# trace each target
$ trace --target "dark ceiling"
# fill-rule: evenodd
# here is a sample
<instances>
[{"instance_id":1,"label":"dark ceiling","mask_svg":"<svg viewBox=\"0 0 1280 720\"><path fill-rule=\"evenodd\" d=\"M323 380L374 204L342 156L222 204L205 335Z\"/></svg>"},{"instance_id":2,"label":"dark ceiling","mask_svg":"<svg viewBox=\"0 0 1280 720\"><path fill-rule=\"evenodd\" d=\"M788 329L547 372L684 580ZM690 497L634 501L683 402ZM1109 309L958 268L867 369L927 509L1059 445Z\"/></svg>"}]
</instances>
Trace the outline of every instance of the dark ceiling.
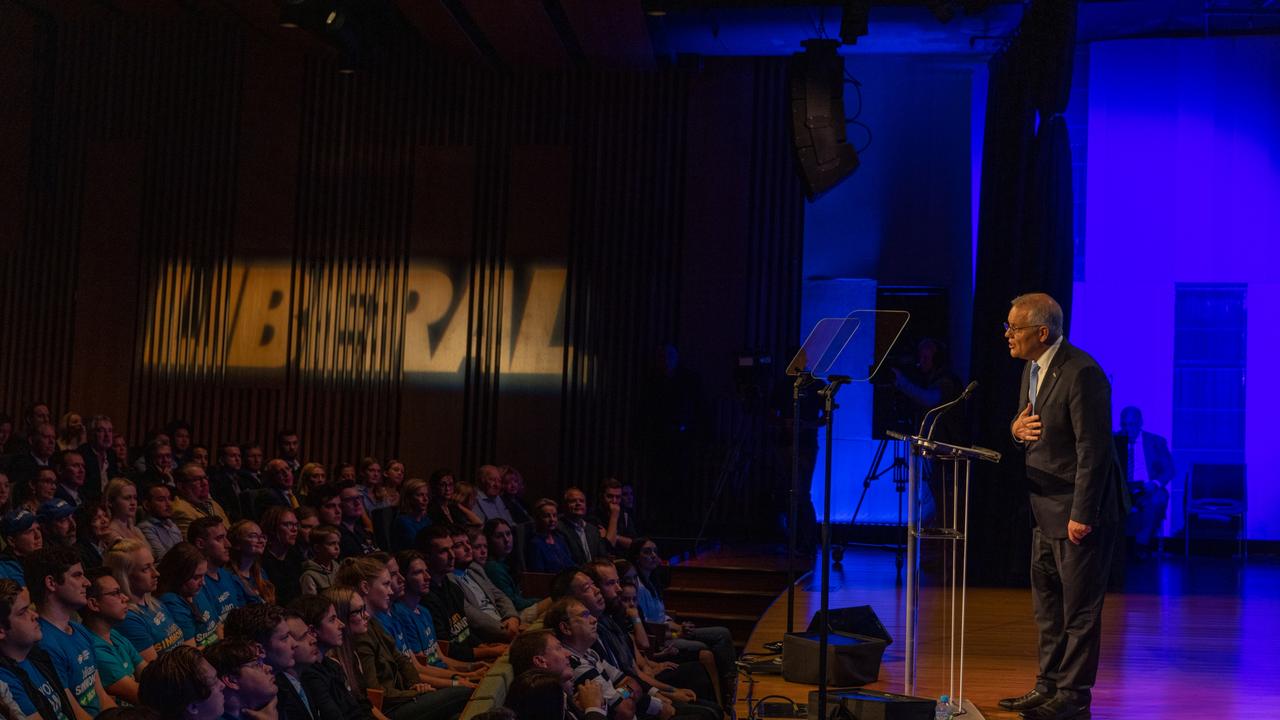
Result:
<instances>
[{"instance_id":1,"label":"dark ceiling","mask_svg":"<svg viewBox=\"0 0 1280 720\"><path fill-rule=\"evenodd\" d=\"M0 0L60 21L135 16L224 18L245 24L274 43L339 49L339 55L358 55L361 63L397 47L423 47L513 70L550 70L574 67L648 68L691 55L781 55L798 51L800 40L817 36L839 37L845 9L868 5L867 34L844 48L845 53L951 54L989 54L1018 27L1024 3L1013 0L271 0ZM1081 0L1078 31L1080 41L1148 37L1192 37L1239 34L1280 34L1280 0ZM281 27L282 19L301 18L300 28Z\"/></svg>"}]
</instances>

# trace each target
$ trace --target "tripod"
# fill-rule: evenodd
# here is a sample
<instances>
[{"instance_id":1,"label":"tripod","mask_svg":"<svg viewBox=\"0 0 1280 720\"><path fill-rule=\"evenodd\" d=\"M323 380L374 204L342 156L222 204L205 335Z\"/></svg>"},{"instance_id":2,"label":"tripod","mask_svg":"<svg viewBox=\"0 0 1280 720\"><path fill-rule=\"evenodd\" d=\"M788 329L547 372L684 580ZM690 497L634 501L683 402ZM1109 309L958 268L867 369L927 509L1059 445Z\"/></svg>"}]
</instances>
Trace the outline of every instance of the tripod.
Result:
<instances>
[{"instance_id":1,"label":"tripod","mask_svg":"<svg viewBox=\"0 0 1280 720\"><path fill-rule=\"evenodd\" d=\"M851 526L856 523L858 515L873 481L891 472L898 501L898 526L905 527L903 498L908 486L909 475L906 448L903 443L886 437L881 439L863 481L862 491L850 522ZM895 563L900 581L904 563L906 547L905 536L901 536L895 554ZM880 469L886 450L891 442L893 443L893 460L887 467Z\"/></svg>"}]
</instances>

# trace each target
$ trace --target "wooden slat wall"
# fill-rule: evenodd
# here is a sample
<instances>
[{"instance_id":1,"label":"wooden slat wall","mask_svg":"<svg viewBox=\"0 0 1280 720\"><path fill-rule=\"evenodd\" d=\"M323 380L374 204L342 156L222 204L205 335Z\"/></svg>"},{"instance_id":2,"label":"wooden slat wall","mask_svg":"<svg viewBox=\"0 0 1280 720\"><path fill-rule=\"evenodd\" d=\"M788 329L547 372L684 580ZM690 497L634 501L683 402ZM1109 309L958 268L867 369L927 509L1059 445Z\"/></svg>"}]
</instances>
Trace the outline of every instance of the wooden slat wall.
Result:
<instances>
[{"instance_id":1,"label":"wooden slat wall","mask_svg":"<svg viewBox=\"0 0 1280 720\"><path fill-rule=\"evenodd\" d=\"M329 60L289 54L236 27L171 19L31 29L28 80L44 90L30 99L25 211L5 206L3 233L18 240L5 257L5 324L0 405L13 412L36 396L89 413L110 412L132 440L176 417L192 421L198 439L270 442L273 431L288 426L301 433L306 456L327 463L398 455L416 476L447 465L467 476L480 462L511 462L524 470L532 494L556 494L572 483L592 489L606 475L636 480L651 503L670 489L650 483L637 414L657 347L673 342L704 382L718 423L692 463L703 477L744 420L726 378L735 352L749 348L781 354L796 341L803 206L787 149L784 74L780 61L725 61L703 70L593 71L511 74L431 55L355 75L339 74ZM534 268L564 267L565 289L552 342L564 351L559 379L536 384L504 372ZM422 263L449 269L460 296L451 316L461 320L466 351L455 382L429 382L404 371L424 333L413 313L436 289L419 287ZM740 518L772 480L754 470L733 481L735 498L720 516ZM100 287L117 276L118 313L71 303L79 269L94 304L112 296ZM711 489L680 488L705 504ZM24 116L9 114L5 126L22 129ZM107 254L103 266L77 253ZM271 299L250 308L244 297ZM13 341L27 336L38 352ZM425 333L439 343L441 326Z\"/></svg>"}]
</instances>

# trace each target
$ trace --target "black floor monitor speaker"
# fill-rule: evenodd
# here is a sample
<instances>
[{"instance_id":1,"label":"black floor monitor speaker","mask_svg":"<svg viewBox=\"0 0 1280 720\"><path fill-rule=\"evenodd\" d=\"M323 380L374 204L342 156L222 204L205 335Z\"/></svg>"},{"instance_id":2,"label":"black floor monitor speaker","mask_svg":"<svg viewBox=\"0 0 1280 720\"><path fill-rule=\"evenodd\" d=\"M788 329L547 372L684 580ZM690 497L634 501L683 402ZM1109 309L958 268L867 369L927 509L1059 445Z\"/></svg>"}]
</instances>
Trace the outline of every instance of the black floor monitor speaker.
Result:
<instances>
[{"instance_id":1,"label":"black floor monitor speaker","mask_svg":"<svg viewBox=\"0 0 1280 720\"><path fill-rule=\"evenodd\" d=\"M886 643L881 639L832 631L828 636L826 671L828 686L847 687L866 685L877 681ZM783 639L782 674L787 682L814 684L819 683L820 637L818 633L787 633Z\"/></svg>"},{"instance_id":2,"label":"black floor monitor speaker","mask_svg":"<svg viewBox=\"0 0 1280 720\"><path fill-rule=\"evenodd\" d=\"M830 631L870 637L885 641L886 646L894 641L891 636L872 608L868 605L830 609ZM808 632L813 633L820 632L822 623L822 611L815 613L808 627Z\"/></svg>"},{"instance_id":3,"label":"black floor monitor speaker","mask_svg":"<svg viewBox=\"0 0 1280 720\"><path fill-rule=\"evenodd\" d=\"M860 720L935 720L936 702L930 699L868 690L828 691L826 713L819 715L817 691L810 691L808 705L808 720L828 720L851 717Z\"/></svg>"}]
</instances>

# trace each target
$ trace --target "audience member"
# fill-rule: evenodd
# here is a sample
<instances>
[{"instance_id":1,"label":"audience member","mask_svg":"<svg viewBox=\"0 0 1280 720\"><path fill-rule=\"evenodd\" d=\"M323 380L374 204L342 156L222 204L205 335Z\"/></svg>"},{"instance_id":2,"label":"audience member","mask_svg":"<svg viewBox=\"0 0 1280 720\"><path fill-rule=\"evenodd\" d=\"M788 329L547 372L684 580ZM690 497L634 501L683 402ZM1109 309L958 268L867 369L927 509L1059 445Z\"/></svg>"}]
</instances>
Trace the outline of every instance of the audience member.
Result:
<instances>
[{"instance_id":1,"label":"audience member","mask_svg":"<svg viewBox=\"0 0 1280 720\"><path fill-rule=\"evenodd\" d=\"M298 545L299 525L295 511L281 506L267 508L260 520L260 526L265 539L265 549L260 560L264 576L271 581L275 595L275 602L286 605L301 594L300 582L306 557Z\"/></svg>"},{"instance_id":2,"label":"audience member","mask_svg":"<svg viewBox=\"0 0 1280 720\"><path fill-rule=\"evenodd\" d=\"M389 494L394 493L396 500L396 504L399 504L399 496L405 477L405 468L403 463L397 459L392 458L387 460L383 464L383 480Z\"/></svg>"},{"instance_id":3,"label":"audience member","mask_svg":"<svg viewBox=\"0 0 1280 720\"><path fill-rule=\"evenodd\" d=\"M404 483L400 495L399 512L392 524L392 549L396 551L412 548L418 533L432 522L428 515L429 501L429 489L426 481L413 477Z\"/></svg>"},{"instance_id":4,"label":"audience member","mask_svg":"<svg viewBox=\"0 0 1280 720\"><path fill-rule=\"evenodd\" d=\"M463 481L455 484L453 500L467 519L463 524L477 527L482 526L484 519L479 513L478 502L478 494L475 486L471 483Z\"/></svg>"},{"instance_id":5,"label":"audience member","mask_svg":"<svg viewBox=\"0 0 1280 720\"><path fill-rule=\"evenodd\" d=\"M502 471L494 465L483 465L477 470L475 485L480 493L477 503L477 510L483 522L496 517L510 522L514 522L503 497L503 482Z\"/></svg>"},{"instance_id":6,"label":"audience member","mask_svg":"<svg viewBox=\"0 0 1280 720\"><path fill-rule=\"evenodd\" d=\"M265 604L238 608L229 613L224 624L224 639L238 639L255 643L262 648L265 663L272 671L278 691L277 708L280 718L291 720L315 720L320 715L315 702L309 698L300 680L297 665L298 642L291 631L285 611L278 606Z\"/></svg>"},{"instance_id":7,"label":"audience member","mask_svg":"<svg viewBox=\"0 0 1280 720\"><path fill-rule=\"evenodd\" d=\"M517 679L532 672L545 672L558 679L565 693L574 692L572 703L567 705L566 720L604 720L607 711L602 690L596 683L584 682L575 689L573 683L573 671L569 664L569 655L555 633L547 629L524 632L510 645L509 660ZM628 718L634 716L635 700L627 699L614 708L617 717Z\"/></svg>"},{"instance_id":8,"label":"audience member","mask_svg":"<svg viewBox=\"0 0 1280 720\"><path fill-rule=\"evenodd\" d=\"M309 499L313 490L327 483L327 474L324 466L313 462L302 466L296 474L296 486L297 494L303 499Z\"/></svg>"},{"instance_id":9,"label":"audience member","mask_svg":"<svg viewBox=\"0 0 1280 720\"><path fill-rule=\"evenodd\" d=\"M165 485L154 485L147 488L143 505L146 512L146 519L138 525L151 548L155 557L162 558L169 549L183 540L182 531L173 520L173 491Z\"/></svg>"},{"instance_id":10,"label":"audience member","mask_svg":"<svg viewBox=\"0 0 1280 720\"><path fill-rule=\"evenodd\" d=\"M203 657L214 669L222 683L224 703L222 719L274 720L278 717L277 702L278 689L271 671L264 662L262 652L254 643L241 639L217 641L203 651Z\"/></svg>"},{"instance_id":11,"label":"audience member","mask_svg":"<svg viewBox=\"0 0 1280 720\"><path fill-rule=\"evenodd\" d=\"M296 476L303 466L300 451L300 438L297 432L291 429L284 429L276 433L276 457L283 461L290 471Z\"/></svg>"},{"instance_id":12,"label":"audience member","mask_svg":"<svg viewBox=\"0 0 1280 720\"><path fill-rule=\"evenodd\" d=\"M562 534L558 520L558 508L555 501L547 498L542 498L535 502L533 507L534 527L527 549L526 566L533 572L555 573L573 567L574 563L569 548L569 540Z\"/></svg>"},{"instance_id":13,"label":"audience member","mask_svg":"<svg viewBox=\"0 0 1280 720\"><path fill-rule=\"evenodd\" d=\"M595 517L597 524L604 529L604 537L616 551L625 551L638 536L631 511L623 507L623 485L615 478L608 478L602 484Z\"/></svg>"},{"instance_id":14,"label":"audience member","mask_svg":"<svg viewBox=\"0 0 1280 720\"><path fill-rule=\"evenodd\" d=\"M177 466L173 449L165 437L161 436L153 439L147 443L141 459L142 468L137 476L138 482L144 487L155 484L162 484L173 487L175 483L174 470Z\"/></svg>"},{"instance_id":15,"label":"audience member","mask_svg":"<svg viewBox=\"0 0 1280 720\"><path fill-rule=\"evenodd\" d=\"M524 480L522 474L513 466L508 465L501 469L503 484L503 501L511 515L513 526L532 521L532 516L524 503L523 497L524 487Z\"/></svg>"},{"instance_id":16,"label":"audience member","mask_svg":"<svg viewBox=\"0 0 1280 720\"><path fill-rule=\"evenodd\" d=\"M206 471L198 466L190 463L182 466L178 471L176 484L177 496L173 501L173 520L181 532L186 535L192 523L198 519L211 517L220 520L224 526L229 527L230 521L223 507L211 497L209 479Z\"/></svg>"},{"instance_id":17,"label":"audience member","mask_svg":"<svg viewBox=\"0 0 1280 720\"><path fill-rule=\"evenodd\" d=\"M0 518L0 534L4 541L4 550L0 552L0 578L12 580L20 587L25 587L26 581L21 563L23 558L43 548L43 536L35 514L25 509L15 509Z\"/></svg>"},{"instance_id":18,"label":"audience member","mask_svg":"<svg viewBox=\"0 0 1280 720\"><path fill-rule=\"evenodd\" d=\"M76 507L61 499L55 499L43 502L37 513L37 517L45 546L55 546L72 547L77 541L77 525L74 517Z\"/></svg>"},{"instance_id":19,"label":"audience member","mask_svg":"<svg viewBox=\"0 0 1280 720\"><path fill-rule=\"evenodd\" d=\"M244 510L240 498L246 493L260 489L260 484L248 482L247 476L242 473L242 459L241 448L233 443L225 443L218 446L218 456L214 468L206 470L211 487L210 494L227 512L230 520L237 520L243 518Z\"/></svg>"},{"instance_id":20,"label":"audience member","mask_svg":"<svg viewBox=\"0 0 1280 720\"><path fill-rule=\"evenodd\" d=\"M216 672L196 648L181 646L148 664L140 673L139 698L144 705L156 711L162 720L218 720L224 713L223 685Z\"/></svg>"},{"instance_id":21,"label":"audience member","mask_svg":"<svg viewBox=\"0 0 1280 720\"><path fill-rule=\"evenodd\" d=\"M95 415L90 420L88 431L88 441L77 448L85 462L85 476L84 493L90 500L100 497L108 481L112 478L119 476L125 468L120 465L112 447L115 437L113 424L110 417L103 415Z\"/></svg>"},{"instance_id":22,"label":"audience member","mask_svg":"<svg viewBox=\"0 0 1280 720\"><path fill-rule=\"evenodd\" d=\"M468 623L478 640L502 643L510 642L519 632L521 628L518 612L510 600L495 587L485 575L481 566L473 567L473 555L467 529L455 525L451 532L453 563L453 572L446 578L462 591Z\"/></svg>"},{"instance_id":23,"label":"audience member","mask_svg":"<svg viewBox=\"0 0 1280 720\"><path fill-rule=\"evenodd\" d=\"M0 630L4 631L0 639L0 683L8 689L23 718L38 717L42 720L85 720L89 717L62 682L51 658L38 644L41 639L41 625L27 589L8 579L0 579Z\"/></svg>"},{"instance_id":24,"label":"audience member","mask_svg":"<svg viewBox=\"0 0 1280 720\"><path fill-rule=\"evenodd\" d=\"M115 626L120 634L130 641L143 659L150 663L182 642L182 631L167 614L162 605L153 595L157 588L158 573L149 547L144 543L134 540L123 540L112 546L104 556L103 565L109 569L130 603L124 620Z\"/></svg>"},{"instance_id":25,"label":"audience member","mask_svg":"<svg viewBox=\"0 0 1280 720\"><path fill-rule=\"evenodd\" d=\"M240 473L242 487L246 490L255 490L263 487L262 473L265 456L262 446L256 443L241 445L242 466Z\"/></svg>"},{"instance_id":26,"label":"audience member","mask_svg":"<svg viewBox=\"0 0 1280 720\"><path fill-rule=\"evenodd\" d=\"M293 472L285 461L280 459L271 459L265 466L262 472L263 488L251 494L251 499L246 519L260 518L267 508L275 506L294 508L298 506L298 501L293 492L295 478Z\"/></svg>"},{"instance_id":27,"label":"audience member","mask_svg":"<svg viewBox=\"0 0 1280 720\"><path fill-rule=\"evenodd\" d=\"M478 524L483 522L469 510L461 508L454 499L455 480L451 470L439 469L433 472L428 482L430 498L429 502L428 515L432 524L439 525L470 524Z\"/></svg>"},{"instance_id":28,"label":"audience member","mask_svg":"<svg viewBox=\"0 0 1280 720\"><path fill-rule=\"evenodd\" d=\"M83 457L77 452L73 450L60 451L56 458L57 486L55 492L55 497L62 499L75 507L82 503L81 492L85 482L85 463Z\"/></svg>"},{"instance_id":29,"label":"audience member","mask_svg":"<svg viewBox=\"0 0 1280 720\"><path fill-rule=\"evenodd\" d=\"M430 578L430 589L422 603L431 614L433 625L442 638L450 643L449 655L460 660L484 660L497 658L506 649L504 644L479 644L472 634L466 611L465 597L460 587L448 580L454 569L453 540L450 528L446 526L432 525L420 533L417 539L418 548L425 558Z\"/></svg>"},{"instance_id":30,"label":"audience member","mask_svg":"<svg viewBox=\"0 0 1280 720\"><path fill-rule=\"evenodd\" d=\"M105 506L96 502L83 505L75 510L74 517L77 539L74 546L81 556L84 567L90 569L101 567L104 556L111 542L110 518Z\"/></svg>"},{"instance_id":31,"label":"audience member","mask_svg":"<svg viewBox=\"0 0 1280 720\"><path fill-rule=\"evenodd\" d=\"M348 677L343 665L337 658L344 651L344 631L346 624L339 618L333 601L316 595L304 595L289 604L289 609L297 613L315 639L320 660L302 671L301 680L306 693L315 702L318 712L318 720L369 720L375 716L373 707L362 690L358 676ZM377 717L384 718L379 711Z\"/></svg>"},{"instance_id":32,"label":"audience member","mask_svg":"<svg viewBox=\"0 0 1280 720\"><path fill-rule=\"evenodd\" d=\"M422 600L430 591L431 576L422 553L415 550L402 550L395 556L404 578L404 590L393 604L391 613L401 632L408 650L421 664L450 671L476 681L488 666L481 662L465 662L452 659L441 652L430 613L422 605Z\"/></svg>"},{"instance_id":33,"label":"audience member","mask_svg":"<svg viewBox=\"0 0 1280 720\"><path fill-rule=\"evenodd\" d=\"M572 598L566 597L553 603L546 614L545 621L548 628L555 632L567 653L575 685L586 682L598 685L612 718L616 715L618 705L625 700L634 698L636 702L636 714L648 717L671 718L674 714L674 707L658 695L646 695L640 684L600 657L591 647L597 642L597 626L595 618L582 603Z\"/></svg>"},{"instance_id":34,"label":"audience member","mask_svg":"<svg viewBox=\"0 0 1280 720\"><path fill-rule=\"evenodd\" d=\"M264 575L262 567L262 558L265 553L266 539L259 525L251 520L242 520L233 524L228 533L228 539L230 546L230 560L226 567L236 574L248 594L250 604L264 603L275 604L275 585Z\"/></svg>"},{"instance_id":35,"label":"audience member","mask_svg":"<svg viewBox=\"0 0 1280 720\"><path fill-rule=\"evenodd\" d=\"M357 480L356 468L354 464L347 462L342 462L335 465L333 474L336 482L356 484Z\"/></svg>"},{"instance_id":36,"label":"audience member","mask_svg":"<svg viewBox=\"0 0 1280 720\"><path fill-rule=\"evenodd\" d=\"M24 558L23 564L32 603L38 608L41 635L39 644L52 661L61 682L84 711L93 716L115 704L103 688L94 659L92 633L74 618L86 607L88 583L78 554L68 545L44 548Z\"/></svg>"},{"instance_id":37,"label":"audience member","mask_svg":"<svg viewBox=\"0 0 1280 720\"><path fill-rule=\"evenodd\" d=\"M208 471L210 464L210 455L208 447L202 444L193 444L190 448L189 456L190 458L189 462L193 463Z\"/></svg>"},{"instance_id":38,"label":"audience member","mask_svg":"<svg viewBox=\"0 0 1280 720\"><path fill-rule=\"evenodd\" d=\"M311 531L310 538L311 557L303 563L301 576L299 581L301 593L308 595L317 594L332 585L338 569L337 561L341 554L340 529L331 525L320 525Z\"/></svg>"},{"instance_id":39,"label":"audience member","mask_svg":"<svg viewBox=\"0 0 1280 720\"><path fill-rule=\"evenodd\" d=\"M114 628L125 620L129 609L129 600L109 568L100 567L88 572L90 586L86 594L86 604L81 613L85 627L92 633L93 656L99 672L101 682L107 693L117 701L136 705L139 701L137 674L147 664L132 643Z\"/></svg>"},{"instance_id":40,"label":"audience member","mask_svg":"<svg viewBox=\"0 0 1280 720\"><path fill-rule=\"evenodd\" d=\"M385 482L382 467L377 459L370 457L365 457L360 462L357 469L358 484L364 509L367 514L372 514L374 510L396 506L399 502L398 494L388 488Z\"/></svg>"},{"instance_id":41,"label":"audience member","mask_svg":"<svg viewBox=\"0 0 1280 720\"><path fill-rule=\"evenodd\" d=\"M24 508L35 514L38 510L41 504L56 497L58 484L56 470L52 467L40 467L35 470L33 479L28 482L22 482L18 485L14 506Z\"/></svg>"},{"instance_id":42,"label":"audience member","mask_svg":"<svg viewBox=\"0 0 1280 720\"><path fill-rule=\"evenodd\" d=\"M36 478L36 471L40 468L52 468L54 464L54 457L56 450L56 431L53 425L47 421L39 423L27 433L25 446L10 459L9 472L16 483L30 483Z\"/></svg>"},{"instance_id":43,"label":"audience member","mask_svg":"<svg viewBox=\"0 0 1280 720\"><path fill-rule=\"evenodd\" d=\"M580 488L570 487L565 492L563 498L563 514L559 520L560 529L564 537L568 539L569 551L575 565L581 565L594 559L609 556L609 548L604 536L604 530L588 517L588 507L586 495Z\"/></svg>"},{"instance_id":44,"label":"audience member","mask_svg":"<svg viewBox=\"0 0 1280 720\"><path fill-rule=\"evenodd\" d=\"M512 526L502 519L494 519L486 522L483 531L487 554L483 565L486 576L500 591L508 597L519 612L522 622L528 623L545 612L548 602L526 597L521 592L516 574L509 562L513 559L514 540ZM474 555L479 540L478 536L472 542Z\"/></svg>"},{"instance_id":45,"label":"audience member","mask_svg":"<svg viewBox=\"0 0 1280 720\"><path fill-rule=\"evenodd\" d=\"M6 472L0 469L0 516L11 510L13 505L13 501L12 486L9 477Z\"/></svg>"},{"instance_id":46,"label":"audience member","mask_svg":"<svg viewBox=\"0 0 1280 720\"><path fill-rule=\"evenodd\" d=\"M203 554L193 545L183 542L174 546L159 562L157 587L156 592L168 615L182 631L182 640L192 642L198 648L206 648L217 640L218 619L207 595L203 593L208 564Z\"/></svg>"},{"instance_id":47,"label":"audience member","mask_svg":"<svg viewBox=\"0 0 1280 720\"><path fill-rule=\"evenodd\" d=\"M251 598L246 588L234 571L226 567L230 560L230 550L227 530L216 517L205 517L192 522L186 540L201 552L208 564L205 582L203 590L208 606L213 609L217 622L222 623L233 609L245 607L251 603Z\"/></svg>"},{"instance_id":48,"label":"audience member","mask_svg":"<svg viewBox=\"0 0 1280 720\"><path fill-rule=\"evenodd\" d=\"M64 414L58 423L57 436L57 451L75 450L87 441L87 432L81 415L73 410Z\"/></svg>"},{"instance_id":49,"label":"audience member","mask_svg":"<svg viewBox=\"0 0 1280 720\"><path fill-rule=\"evenodd\" d=\"M193 430L191 424L184 420L176 419L170 421L165 428L165 434L169 438L172 448L174 465L179 467L191 461L191 450L193 442Z\"/></svg>"},{"instance_id":50,"label":"audience member","mask_svg":"<svg viewBox=\"0 0 1280 720\"><path fill-rule=\"evenodd\" d=\"M343 558L364 555L378 550L371 537L364 523L365 513L363 496L360 488L352 484L343 483L338 486L341 508L341 520L338 526L341 532L341 549Z\"/></svg>"},{"instance_id":51,"label":"audience member","mask_svg":"<svg viewBox=\"0 0 1280 720\"><path fill-rule=\"evenodd\" d=\"M136 526L138 506L137 488L133 482L125 478L113 478L108 483L104 492L106 506L110 514L111 541L128 538L148 542L147 536Z\"/></svg>"},{"instance_id":52,"label":"audience member","mask_svg":"<svg viewBox=\"0 0 1280 720\"><path fill-rule=\"evenodd\" d=\"M310 532L321 524L317 511L314 507L305 504L300 506L294 512L298 522L298 539L296 544L305 556L309 556Z\"/></svg>"}]
</instances>

